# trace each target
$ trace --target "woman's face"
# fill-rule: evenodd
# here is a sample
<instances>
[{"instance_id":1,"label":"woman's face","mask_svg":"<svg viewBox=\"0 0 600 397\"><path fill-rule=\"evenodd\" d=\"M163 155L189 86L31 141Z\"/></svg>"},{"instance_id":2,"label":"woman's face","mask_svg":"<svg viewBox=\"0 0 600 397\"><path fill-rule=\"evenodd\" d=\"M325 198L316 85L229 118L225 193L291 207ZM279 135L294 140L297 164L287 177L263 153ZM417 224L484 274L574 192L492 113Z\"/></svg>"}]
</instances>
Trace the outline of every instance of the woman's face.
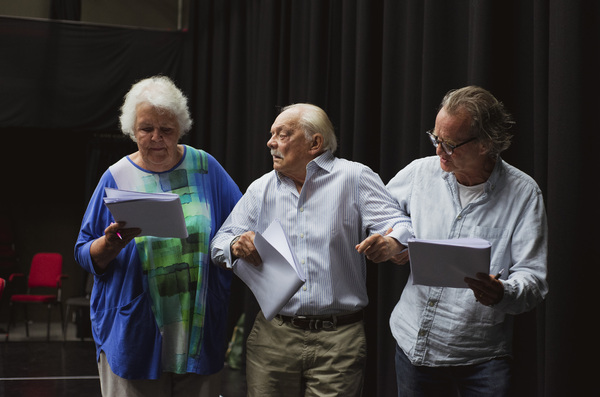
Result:
<instances>
[{"instance_id":1,"label":"woman's face","mask_svg":"<svg viewBox=\"0 0 600 397\"><path fill-rule=\"evenodd\" d=\"M139 104L136 110L136 119L134 127L134 132L137 142L139 153L136 163L145 169L156 172L160 172L169 170L175 166L181 158L182 151L178 146L180 135L179 125L175 115L167 111L154 107L148 103Z\"/></svg>"}]
</instances>

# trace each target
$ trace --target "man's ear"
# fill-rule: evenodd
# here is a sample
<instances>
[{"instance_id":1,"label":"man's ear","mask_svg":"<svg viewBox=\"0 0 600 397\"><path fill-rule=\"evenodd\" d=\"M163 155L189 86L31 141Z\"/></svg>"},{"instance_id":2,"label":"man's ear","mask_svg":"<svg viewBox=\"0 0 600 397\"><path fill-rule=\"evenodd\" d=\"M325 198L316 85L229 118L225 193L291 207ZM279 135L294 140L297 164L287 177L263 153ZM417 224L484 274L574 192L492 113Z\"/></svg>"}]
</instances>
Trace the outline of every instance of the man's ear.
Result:
<instances>
[{"instance_id":1,"label":"man's ear","mask_svg":"<svg viewBox=\"0 0 600 397\"><path fill-rule=\"evenodd\" d=\"M487 146L481 143L479 143L479 154L482 156L487 156L489 152L489 150Z\"/></svg>"},{"instance_id":2,"label":"man's ear","mask_svg":"<svg viewBox=\"0 0 600 397\"><path fill-rule=\"evenodd\" d=\"M320 133L316 133L312 136L311 141L310 152L315 153L319 153L323 151L323 137Z\"/></svg>"}]
</instances>

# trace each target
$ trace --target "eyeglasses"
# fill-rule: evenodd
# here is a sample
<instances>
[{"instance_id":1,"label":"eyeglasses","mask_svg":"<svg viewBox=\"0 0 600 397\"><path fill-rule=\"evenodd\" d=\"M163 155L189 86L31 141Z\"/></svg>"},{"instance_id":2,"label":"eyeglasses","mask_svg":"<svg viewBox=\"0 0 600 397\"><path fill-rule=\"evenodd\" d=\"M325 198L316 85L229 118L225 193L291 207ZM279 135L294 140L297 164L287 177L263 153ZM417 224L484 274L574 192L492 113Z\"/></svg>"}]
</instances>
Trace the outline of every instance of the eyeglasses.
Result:
<instances>
[{"instance_id":1,"label":"eyeglasses","mask_svg":"<svg viewBox=\"0 0 600 397\"><path fill-rule=\"evenodd\" d=\"M457 145L451 145L445 142L440 140L437 136L433 134L433 130L428 130L430 131L426 131L426 133L429 137L434 147L436 148L441 144L442 148L448 155L452 155L455 149L459 147L477 139L477 137L475 137L468 139L468 140Z\"/></svg>"}]
</instances>

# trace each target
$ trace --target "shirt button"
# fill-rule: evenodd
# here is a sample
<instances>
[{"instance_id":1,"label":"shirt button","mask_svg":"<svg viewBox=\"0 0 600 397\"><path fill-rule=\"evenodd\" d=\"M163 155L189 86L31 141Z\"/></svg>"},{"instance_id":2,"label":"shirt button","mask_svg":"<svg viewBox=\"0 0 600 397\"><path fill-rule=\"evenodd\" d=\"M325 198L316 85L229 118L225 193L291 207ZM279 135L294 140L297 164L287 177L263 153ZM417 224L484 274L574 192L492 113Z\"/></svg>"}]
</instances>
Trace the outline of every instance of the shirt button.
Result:
<instances>
[{"instance_id":1,"label":"shirt button","mask_svg":"<svg viewBox=\"0 0 600 397\"><path fill-rule=\"evenodd\" d=\"M302 232L300 235L300 238L304 238L304 234Z\"/></svg>"},{"instance_id":2,"label":"shirt button","mask_svg":"<svg viewBox=\"0 0 600 397\"><path fill-rule=\"evenodd\" d=\"M304 285L302 289L304 290L302 291L307 291L307 287L305 286Z\"/></svg>"},{"instance_id":3,"label":"shirt button","mask_svg":"<svg viewBox=\"0 0 600 397\"><path fill-rule=\"evenodd\" d=\"M458 218L456 219L461 220L462 218L462 216L460 215L456 217Z\"/></svg>"},{"instance_id":4,"label":"shirt button","mask_svg":"<svg viewBox=\"0 0 600 397\"><path fill-rule=\"evenodd\" d=\"M431 307L435 306L436 302L435 300L431 300L428 302L428 306Z\"/></svg>"},{"instance_id":5,"label":"shirt button","mask_svg":"<svg viewBox=\"0 0 600 397\"><path fill-rule=\"evenodd\" d=\"M301 264L305 264L305 260L303 258L301 261Z\"/></svg>"},{"instance_id":6,"label":"shirt button","mask_svg":"<svg viewBox=\"0 0 600 397\"><path fill-rule=\"evenodd\" d=\"M422 329L421 329L418 334L418 335L422 337L426 335L427 333L427 331Z\"/></svg>"},{"instance_id":7,"label":"shirt button","mask_svg":"<svg viewBox=\"0 0 600 397\"><path fill-rule=\"evenodd\" d=\"M299 211L302 212L304 211L304 208L302 207L300 207Z\"/></svg>"}]
</instances>

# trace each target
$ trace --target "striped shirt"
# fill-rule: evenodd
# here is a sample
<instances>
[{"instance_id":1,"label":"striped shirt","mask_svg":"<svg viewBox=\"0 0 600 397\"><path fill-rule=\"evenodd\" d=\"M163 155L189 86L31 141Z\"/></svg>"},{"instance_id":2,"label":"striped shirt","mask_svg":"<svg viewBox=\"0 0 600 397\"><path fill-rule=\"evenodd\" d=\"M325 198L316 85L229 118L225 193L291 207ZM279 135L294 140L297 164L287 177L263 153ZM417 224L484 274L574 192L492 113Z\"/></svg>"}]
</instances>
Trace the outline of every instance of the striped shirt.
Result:
<instances>
[{"instance_id":1,"label":"striped shirt","mask_svg":"<svg viewBox=\"0 0 600 397\"><path fill-rule=\"evenodd\" d=\"M211 243L211 254L214 261L231 266L230 243L234 237L248 231L263 232L276 218L280 221L306 277L306 282L280 311L281 315L319 315L348 313L364 308L368 302L366 286L366 259L354 247L369 235L377 233L384 234L391 227L402 224L410 229L410 219L401 215L398 204L391 196L378 175L365 165L334 157L329 150L307 164L307 174L302 190L298 192L292 180L275 171L269 172L251 184ZM399 241L405 241L397 233L391 235Z\"/></svg>"}]
</instances>

